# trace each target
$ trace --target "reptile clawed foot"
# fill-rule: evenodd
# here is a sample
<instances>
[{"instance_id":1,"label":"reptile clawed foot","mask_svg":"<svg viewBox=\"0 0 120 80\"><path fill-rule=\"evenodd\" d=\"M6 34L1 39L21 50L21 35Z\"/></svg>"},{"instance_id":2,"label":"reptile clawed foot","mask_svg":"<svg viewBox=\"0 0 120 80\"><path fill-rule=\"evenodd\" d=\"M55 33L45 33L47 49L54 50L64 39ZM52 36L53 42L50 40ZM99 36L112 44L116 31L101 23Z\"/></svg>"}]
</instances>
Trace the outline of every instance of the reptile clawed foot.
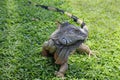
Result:
<instances>
[{"instance_id":1,"label":"reptile clawed foot","mask_svg":"<svg viewBox=\"0 0 120 80\"><path fill-rule=\"evenodd\" d=\"M55 74L57 77L64 78L64 74L62 72L56 71L55 70Z\"/></svg>"}]
</instances>

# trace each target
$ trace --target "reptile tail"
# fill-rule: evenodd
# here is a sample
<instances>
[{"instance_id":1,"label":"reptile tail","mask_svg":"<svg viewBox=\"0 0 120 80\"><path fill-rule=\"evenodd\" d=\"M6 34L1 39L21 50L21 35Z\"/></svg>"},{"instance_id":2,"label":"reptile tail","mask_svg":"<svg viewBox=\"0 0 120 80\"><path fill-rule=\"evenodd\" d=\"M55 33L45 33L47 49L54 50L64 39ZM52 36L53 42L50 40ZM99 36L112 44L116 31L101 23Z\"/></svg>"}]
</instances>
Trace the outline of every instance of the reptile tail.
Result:
<instances>
[{"instance_id":1,"label":"reptile tail","mask_svg":"<svg viewBox=\"0 0 120 80\"><path fill-rule=\"evenodd\" d=\"M58 12L66 15L73 19L74 21L75 22L81 25L81 29L82 28L88 31L88 29L85 23L83 22L85 21L83 21L77 17L72 14L58 8L56 8L48 6L37 4L35 4L36 7L40 7L44 9ZM29 3L30 4L31 4L30 0Z\"/></svg>"}]
</instances>

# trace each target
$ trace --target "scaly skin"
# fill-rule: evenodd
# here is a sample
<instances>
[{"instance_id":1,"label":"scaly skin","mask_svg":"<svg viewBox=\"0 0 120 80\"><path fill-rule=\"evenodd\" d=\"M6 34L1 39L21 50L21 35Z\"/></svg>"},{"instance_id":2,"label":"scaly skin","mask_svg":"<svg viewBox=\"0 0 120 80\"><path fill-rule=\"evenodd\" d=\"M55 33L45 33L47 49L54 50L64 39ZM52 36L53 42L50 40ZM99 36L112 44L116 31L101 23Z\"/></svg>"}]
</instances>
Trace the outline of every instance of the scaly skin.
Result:
<instances>
[{"instance_id":1,"label":"scaly skin","mask_svg":"<svg viewBox=\"0 0 120 80\"><path fill-rule=\"evenodd\" d=\"M52 54L54 57L55 53L54 53L56 50L56 48L51 49L53 50L53 53L48 52L52 50L49 48L51 46L51 47L55 45L51 44L51 45L49 43L54 43L52 42L48 41L50 42L48 43L44 42L46 43L43 45L42 51L42 55L46 57L50 55L48 54ZM64 75L68 68L68 63L66 62L67 63L60 64L60 68L59 71L55 72L55 75L58 77L64 77ZM92 52L88 46L84 44L83 44L79 46L80 47L75 50L82 52L80 51L86 52L89 56L92 55ZM50 46L48 46L48 45L49 45Z\"/></svg>"},{"instance_id":2,"label":"scaly skin","mask_svg":"<svg viewBox=\"0 0 120 80\"><path fill-rule=\"evenodd\" d=\"M62 23L64 24L59 23L58 25L58 29L56 29L50 37L50 39L43 44L42 51L42 55L45 56L53 55L54 59L55 59L55 63L61 65L61 66L58 72L55 72L56 76L60 77L64 77L64 75L67 69L68 69L68 65L67 60L68 60L68 56L73 53L73 52L77 50L77 51L81 51L85 52L90 55L92 54L91 50L90 49L87 45L83 44L83 43L86 39L88 35L88 29L86 25L82 20L70 13L60 9L48 6L36 4L37 3L32 3L37 7L40 7L44 9L53 11L61 13L66 15L72 19L73 19L73 21L81 25L81 28L77 27L75 27L75 26L68 23ZM30 4L33 2L28 1L29 5Z\"/></svg>"},{"instance_id":3,"label":"scaly skin","mask_svg":"<svg viewBox=\"0 0 120 80\"><path fill-rule=\"evenodd\" d=\"M56 8L43 5L36 4L35 6L38 7L44 8L44 9L58 12L66 15L74 20L74 22L75 22L81 25L81 29L78 29L76 26L76 29L75 28L74 26L73 25L69 26L70 28L72 26L73 27L75 31L72 31L72 30L72 28L69 31L67 27L66 29L62 28L63 27L65 26L60 27L62 26L60 25L58 25L58 29L56 29L56 30L51 36L51 40L50 38L48 42L44 42L46 43L43 45L42 55L47 56L50 54L51 54L55 57L53 58L57 61L54 63L60 64L61 66L59 71L55 73L57 75L55 76L63 77L65 72L66 71L68 67L67 62L68 57L65 56L69 56L69 53L73 52L74 50L75 52L74 48L75 50L77 46L77 51L83 51L89 54L90 56L92 53L88 46L84 45L83 43L86 38L87 38L88 34L88 29L84 22L75 16L70 13L67 12L63 10ZM80 40L82 41L78 43L80 45L77 45L76 41L77 42L78 41ZM64 59L64 55L66 58L67 59ZM64 45L63 46L59 45L60 44ZM57 45L57 46L55 45L56 43ZM73 34L72 33L70 32L73 32ZM70 47L65 47L68 46ZM66 26L67 26L66 24L65 28ZM78 32L76 31L79 30L78 31ZM58 42L59 44L57 44ZM73 44L73 48L72 46ZM79 33L80 32L82 33ZM55 41L52 41L53 40ZM64 61L61 61L62 60Z\"/></svg>"}]
</instances>

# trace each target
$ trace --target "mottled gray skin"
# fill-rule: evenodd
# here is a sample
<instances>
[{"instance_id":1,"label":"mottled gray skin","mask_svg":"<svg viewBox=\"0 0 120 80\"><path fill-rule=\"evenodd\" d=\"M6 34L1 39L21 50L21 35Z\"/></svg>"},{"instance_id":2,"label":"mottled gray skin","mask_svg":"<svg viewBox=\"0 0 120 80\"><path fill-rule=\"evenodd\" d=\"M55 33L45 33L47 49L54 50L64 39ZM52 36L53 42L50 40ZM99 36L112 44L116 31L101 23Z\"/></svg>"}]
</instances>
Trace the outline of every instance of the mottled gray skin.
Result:
<instances>
[{"instance_id":1,"label":"mottled gray skin","mask_svg":"<svg viewBox=\"0 0 120 80\"><path fill-rule=\"evenodd\" d=\"M61 65L61 66L58 72L55 72L56 76L60 77L64 77L64 75L66 71L68 68L68 63L67 65L68 57L71 53L72 53L77 50L78 51L83 51L89 54L91 54L91 51L88 46L87 46L83 44L86 39L88 35L88 30L86 26L82 28L78 27L75 26L68 23L68 22L64 22L66 23L59 24L57 29L52 34L50 37L50 39L43 44L42 55L44 56L48 56L49 54L53 55L54 59L55 59L55 63Z\"/></svg>"}]
</instances>

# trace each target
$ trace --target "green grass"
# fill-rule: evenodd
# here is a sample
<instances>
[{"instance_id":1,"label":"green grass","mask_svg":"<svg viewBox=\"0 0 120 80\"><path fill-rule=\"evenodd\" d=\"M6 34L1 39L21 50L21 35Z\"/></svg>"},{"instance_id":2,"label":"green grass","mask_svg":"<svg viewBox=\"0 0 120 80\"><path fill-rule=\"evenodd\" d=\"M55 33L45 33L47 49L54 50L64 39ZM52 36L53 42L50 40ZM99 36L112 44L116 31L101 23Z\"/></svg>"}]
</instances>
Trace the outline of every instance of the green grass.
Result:
<instances>
[{"instance_id":1,"label":"green grass","mask_svg":"<svg viewBox=\"0 0 120 80\"><path fill-rule=\"evenodd\" d=\"M40 55L40 53L43 42L47 40L52 32L56 29L56 26L55 21L59 20L60 21L65 22L63 21L68 21L76 25L71 19L66 16L52 11L48 11L40 8L36 8L35 6L30 6L27 4L27 0L0 0L0 80L60 80L59 78L55 77L54 73L57 69L58 71L59 66L54 64L53 60L50 58L45 58ZM32 0L32 1L37 3L51 6L60 8L72 13L82 19L84 19L89 28L89 37L86 43L93 51L96 54L97 58L93 56L93 57L89 58L88 55L81 55L77 54L70 56L69 61L69 68L65 76L66 76L66 80L120 80L120 0L51 0Z\"/></svg>"}]
</instances>

